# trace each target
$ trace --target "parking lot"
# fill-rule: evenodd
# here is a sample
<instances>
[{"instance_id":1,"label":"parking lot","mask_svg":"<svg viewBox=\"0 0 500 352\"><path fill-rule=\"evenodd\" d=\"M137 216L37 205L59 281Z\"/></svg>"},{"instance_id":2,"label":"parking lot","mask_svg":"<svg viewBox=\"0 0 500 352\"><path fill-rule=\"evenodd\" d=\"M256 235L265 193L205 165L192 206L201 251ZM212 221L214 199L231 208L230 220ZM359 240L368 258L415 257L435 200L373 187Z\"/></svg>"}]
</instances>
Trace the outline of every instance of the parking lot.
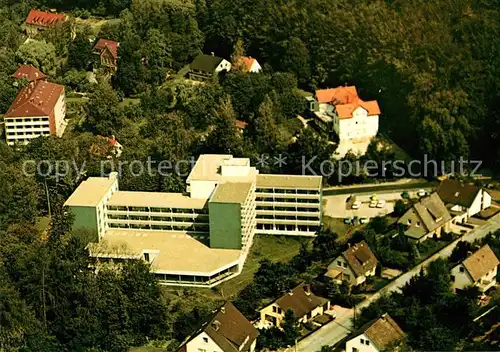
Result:
<instances>
[{"instance_id":1,"label":"parking lot","mask_svg":"<svg viewBox=\"0 0 500 352\"><path fill-rule=\"evenodd\" d=\"M352 218L357 216L359 218L372 218L378 216L384 216L393 212L395 202L399 199L401 199L401 192L390 192L386 193L379 193L375 194L376 199L385 201L385 205L381 208L375 207L370 207L371 198L373 194L340 195L326 196L323 197L325 201L324 210L324 215L325 215L335 218ZM358 209L351 209L355 200L361 203ZM409 192L409 197L417 197L416 192Z\"/></svg>"}]
</instances>

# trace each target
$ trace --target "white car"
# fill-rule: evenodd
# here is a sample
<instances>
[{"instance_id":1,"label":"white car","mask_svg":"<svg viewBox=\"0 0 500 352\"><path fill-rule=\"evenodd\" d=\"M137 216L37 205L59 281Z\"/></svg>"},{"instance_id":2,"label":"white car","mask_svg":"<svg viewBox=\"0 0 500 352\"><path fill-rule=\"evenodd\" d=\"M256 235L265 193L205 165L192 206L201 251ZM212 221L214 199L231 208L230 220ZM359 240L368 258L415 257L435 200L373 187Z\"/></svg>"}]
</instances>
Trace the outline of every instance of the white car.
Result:
<instances>
[{"instance_id":1,"label":"white car","mask_svg":"<svg viewBox=\"0 0 500 352\"><path fill-rule=\"evenodd\" d=\"M377 207L378 201L374 200L370 202L369 206L370 208L374 208Z\"/></svg>"},{"instance_id":2,"label":"white car","mask_svg":"<svg viewBox=\"0 0 500 352\"><path fill-rule=\"evenodd\" d=\"M352 204L351 209L359 209L361 205L361 202L360 201L356 201Z\"/></svg>"},{"instance_id":3,"label":"white car","mask_svg":"<svg viewBox=\"0 0 500 352\"><path fill-rule=\"evenodd\" d=\"M426 191L422 189L421 189L417 191L417 195L420 197L422 197L426 195Z\"/></svg>"},{"instance_id":4,"label":"white car","mask_svg":"<svg viewBox=\"0 0 500 352\"><path fill-rule=\"evenodd\" d=\"M361 224L365 224L369 222L369 219L365 217L361 217L363 218L359 218L361 219L359 220Z\"/></svg>"},{"instance_id":5,"label":"white car","mask_svg":"<svg viewBox=\"0 0 500 352\"><path fill-rule=\"evenodd\" d=\"M378 208L383 208L385 206L386 202L385 200L379 200L376 206Z\"/></svg>"}]
</instances>

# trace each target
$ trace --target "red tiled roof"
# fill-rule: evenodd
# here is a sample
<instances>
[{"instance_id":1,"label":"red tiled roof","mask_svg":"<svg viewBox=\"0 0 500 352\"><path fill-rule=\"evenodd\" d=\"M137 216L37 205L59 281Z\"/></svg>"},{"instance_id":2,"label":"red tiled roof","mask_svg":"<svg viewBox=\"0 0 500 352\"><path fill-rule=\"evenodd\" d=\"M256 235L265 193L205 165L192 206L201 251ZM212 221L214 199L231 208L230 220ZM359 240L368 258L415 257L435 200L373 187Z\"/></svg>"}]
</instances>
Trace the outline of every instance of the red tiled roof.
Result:
<instances>
[{"instance_id":1,"label":"red tiled roof","mask_svg":"<svg viewBox=\"0 0 500 352\"><path fill-rule=\"evenodd\" d=\"M16 98L5 115L5 117L19 117L42 116L46 116L51 114L61 94L64 90L64 86L40 80L29 84L19 92Z\"/></svg>"},{"instance_id":2,"label":"red tiled roof","mask_svg":"<svg viewBox=\"0 0 500 352\"><path fill-rule=\"evenodd\" d=\"M367 111L368 116L380 115L380 109L377 101L368 101L366 102L360 99L355 86L340 86L336 88L317 90L316 93L316 98L319 103L329 103L335 106L336 112L340 119L344 119L351 118L353 113L357 108L361 107Z\"/></svg>"},{"instance_id":3,"label":"red tiled roof","mask_svg":"<svg viewBox=\"0 0 500 352\"><path fill-rule=\"evenodd\" d=\"M65 14L52 13L31 9L24 23L38 26L47 27L51 26L59 22L65 22L66 18Z\"/></svg>"},{"instance_id":4,"label":"red tiled roof","mask_svg":"<svg viewBox=\"0 0 500 352\"><path fill-rule=\"evenodd\" d=\"M240 57L236 57L235 61L237 65L241 65L241 67L242 71L247 72L249 72L252 66L256 60L255 58L244 56L238 56Z\"/></svg>"},{"instance_id":5,"label":"red tiled roof","mask_svg":"<svg viewBox=\"0 0 500 352\"><path fill-rule=\"evenodd\" d=\"M34 81L48 77L42 72L33 66L24 64L20 66L12 76L13 78L20 79L27 78L29 82Z\"/></svg>"},{"instance_id":6,"label":"red tiled roof","mask_svg":"<svg viewBox=\"0 0 500 352\"><path fill-rule=\"evenodd\" d=\"M236 120L235 124L236 128L241 129L245 129L247 127L248 123L244 121L238 120Z\"/></svg>"},{"instance_id":7,"label":"red tiled roof","mask_svg":"<svg viewBox=\"0 0 500 352\"><path fill-rule=\"evenodd\" d=\"M117 59L118 57L118 49L119 43L115 41L104 39L99 39L99 41L95 44L94 49L103 50L104 48L108 48L108 49L114 58Z\"/></svg>"}]
</instances>

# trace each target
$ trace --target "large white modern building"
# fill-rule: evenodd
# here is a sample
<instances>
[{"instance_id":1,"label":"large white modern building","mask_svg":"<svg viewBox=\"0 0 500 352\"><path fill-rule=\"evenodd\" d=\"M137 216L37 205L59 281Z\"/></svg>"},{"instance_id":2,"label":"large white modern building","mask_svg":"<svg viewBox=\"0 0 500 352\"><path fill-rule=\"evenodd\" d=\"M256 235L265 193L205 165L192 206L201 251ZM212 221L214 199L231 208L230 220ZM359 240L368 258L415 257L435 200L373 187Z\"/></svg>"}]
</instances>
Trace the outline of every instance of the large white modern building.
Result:
<instances>
[{"instance_id":1,"label":"large white modern building","mask_svg":"<svg viewBox=\"0 0 500 352\"><path fill-rule=\"evenodd\" d=\"M257 168L250 166L250 159L236 158L230 155L201 155L188 176L186 193L144 192L119 191L117 175L113 173L107 178L90 178L83 182L68 199L65 204L75 216L73 229L85 228L95 233L95 240L89 246L91 255L101 261L119 261L125 259L141 259L151 263L151 268L161 283L173 285L206 286L212 287L229 278L239 274L251 246L255 233L278 235L296 235L313 236L319 228L321 219L321 176L259 175Z\"/></svg>"},{"instance_id":2,"label":"large white modern building","mask_svg":"<svg viewBox=\"0 0 500 352\"><path fill-rule=\"evenodd\" d=\"M46 135L56 135L61 137L66 127L65 118L66 111L64 86L41 80L37 80L30 83L24 88L19 93L4 117L6 141L8 145L21 144L25 144L29 143L31 139Z\"/></svg>"}]
</instances>

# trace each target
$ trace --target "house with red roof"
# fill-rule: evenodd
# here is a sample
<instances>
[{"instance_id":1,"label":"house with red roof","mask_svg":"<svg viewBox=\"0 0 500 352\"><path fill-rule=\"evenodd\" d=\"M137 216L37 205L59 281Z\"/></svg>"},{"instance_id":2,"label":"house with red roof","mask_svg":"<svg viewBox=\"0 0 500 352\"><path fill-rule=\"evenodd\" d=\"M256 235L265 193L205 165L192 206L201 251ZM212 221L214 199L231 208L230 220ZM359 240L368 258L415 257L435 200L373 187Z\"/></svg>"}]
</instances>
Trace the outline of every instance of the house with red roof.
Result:
<instances>
[{"instance_id":1,"label":"house with red roof","mask_svg":"<svg viewBox=\"0 0 500 352\"><path fill-rule=\"evenodd\" d=\"M12 76L15 79L26 79L30 82L36 81L38 80L42 80L48 77L48 76L32 65L23 64L19 66L19 67L16 71Z\"/></svg>"},{"instance_id":2,"label":"house with red roof","mask_svg":"<svg viewBox=\"0 0 500 352\"><path fill-rule=\"evenodd\" d=\"M239 56L234 59L233 68L240 71L250 73L256 73L261 72L262 68L261 66L256 59L250 56Z\"/></svg>"},{"instance_id":3,"label":"house with red roof","mask_svg":"<svg viewBox=\"0 0 500 352\"><path fill-rule=\"evenodd\" d=\"M25 21L26 32L29 36L33 36L37 34L41 30L47 29L52 27L59 23L65 22L67 18L65 14L59 14L57 13L40 11L35 9L31 9Z\"/></svg>"},{"instance_id":4,"label":"house with red roof","mask_svg":"<svg viewBox=\"0 0 500 352\"><path fill-rule=\"evenodd\" d=\"M4 116L4 120L6 140L8 145L21 144L28 144L34 138L44 135L56 135L61 137L66 126L64 119L66 114L65 95L64 86L42 80L37 80L30 83L20 91L12 104Z\"/></svg>"},{"instance_id":5,"label":"house with red roof","mask_svg":"<svg viewBox=\"0 0 500 352\"><path fill-rule=\"evenodd\" d=\"M119 43L115 41L104 39L99 39L97 43L93 46L93 54L99 56L99 61L101 66L106 67L113 71L116 71L118 64L118 51Z\"/></svg>"},{"instance_id":6,"label":"house with red roof","mask_svg":"<svg viewBox=\"0 0 500 352\"><path fill-rule=\"evenodd\" d=\"M315 122L320 128L329 133L335 133L339 138L340 143L345 142L367 142L366 146L371 139L377 135L379 126L379 116L381 112L377 101L365 101L360 98L355 86L340 86L336 88L322 89L316 91L314 97L308 97L309 107L310 111L315 114Z\"/></svg>"}]
</instances>

